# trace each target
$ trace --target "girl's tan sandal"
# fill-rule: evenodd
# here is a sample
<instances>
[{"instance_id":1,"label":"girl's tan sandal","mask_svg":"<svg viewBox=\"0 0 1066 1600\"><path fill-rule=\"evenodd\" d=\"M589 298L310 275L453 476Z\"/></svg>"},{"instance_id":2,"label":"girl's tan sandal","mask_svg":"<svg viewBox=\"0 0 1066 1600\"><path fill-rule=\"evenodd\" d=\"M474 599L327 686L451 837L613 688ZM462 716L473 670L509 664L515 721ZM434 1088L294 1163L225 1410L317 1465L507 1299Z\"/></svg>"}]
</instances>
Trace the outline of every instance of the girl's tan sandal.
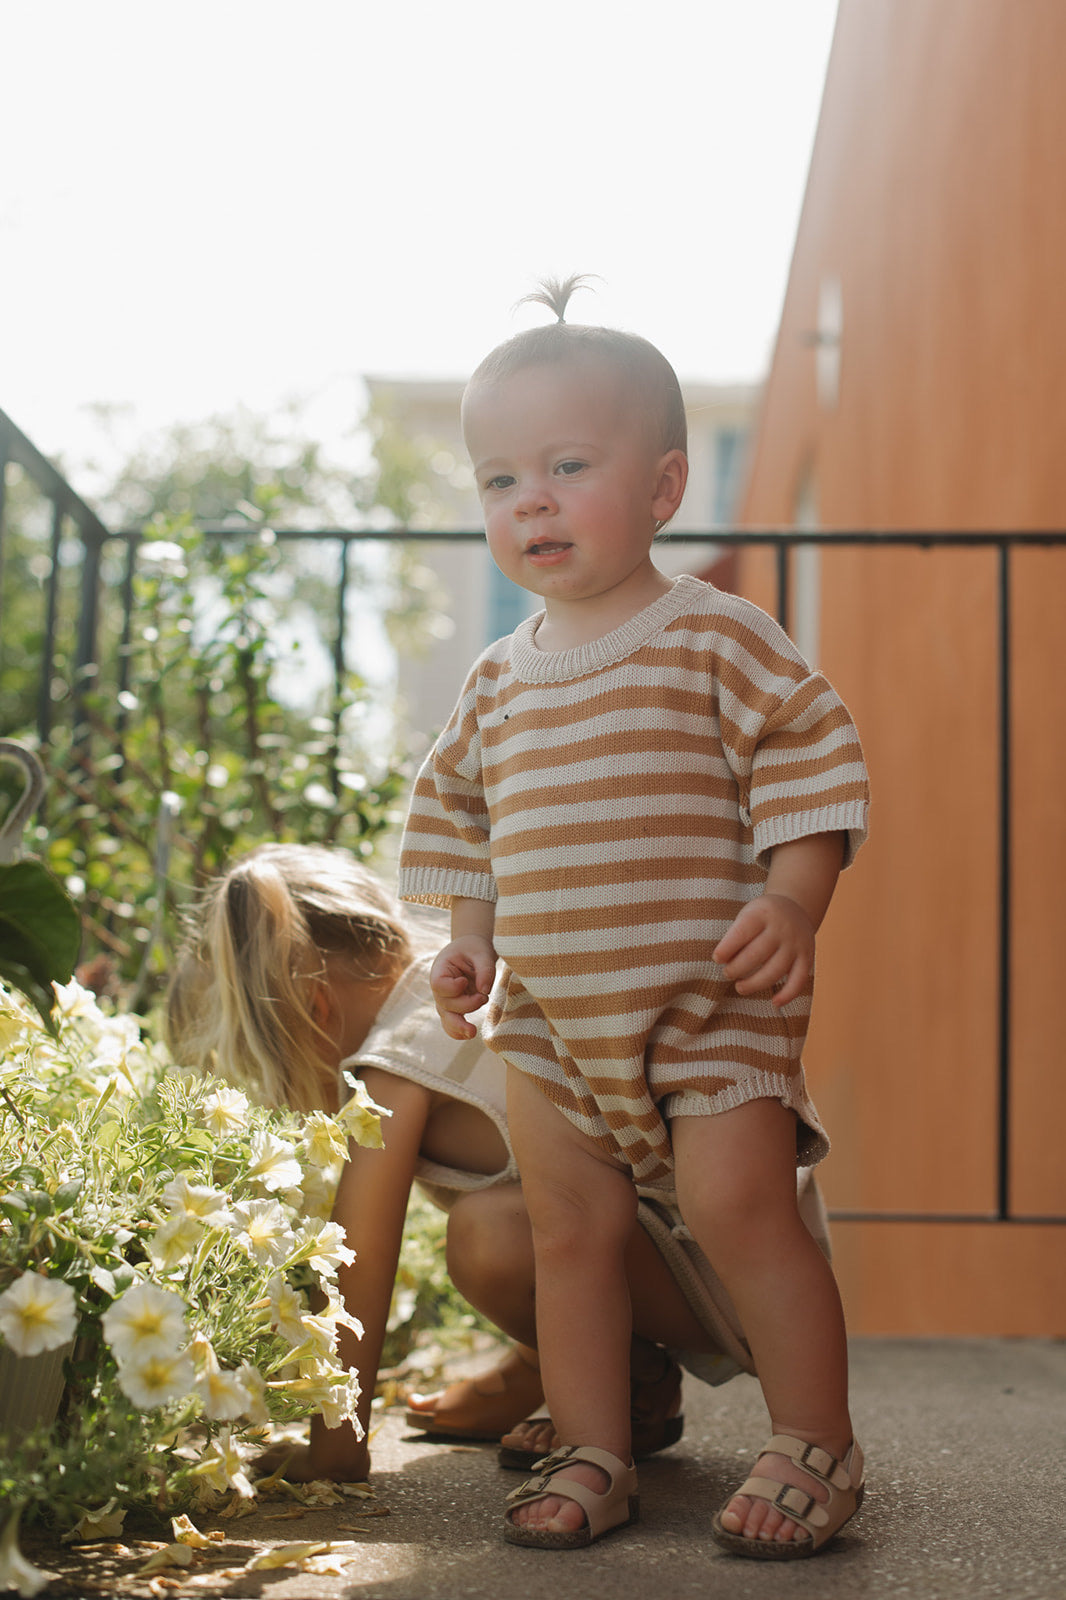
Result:
<instances>
[{"instance_id":1,"label":"girl's tan sandal","mask_svg":"<svg viewBox=\"0 0 1066 1600\"><path fill-rule=\"evenodd\" d=\"M434 1395L408 1395L407 1423L431 1436L455 1440L495 1441L541 1405L543 1394L539 1371L524 1358L517 1348L512 1348L494 1368L471 1379L460 1380Z\"/></svg>"},{"instance_id":2,"label":"girl's tan sandal","mask_svg":"<svg viewBox=\"0 0 1066 1600\"><path fill-rule=\"evenodd\" d=\"M722 1512L734 1497L732 1493L712 1522L712 1534L716 1542L731 1553L762 1560L794 1560L812 1556L834 1537L861 1506L865 1489L862 1451L855 1441L842 1461L822 1449L789 1435L774 1435L759 1454L773 1453L785 1456L829 1492L824 1503L801 1488L764 1477L752 1476L734 1493L767 1501L808 1532L808 1536L789 1540L752 1539L725 1529L721 1522Z\"/></svg>"},{"instance_id":3,"label":"girl's tan sandal","mask_svg":"<svg viewBox=\"0 0 1066 1600\"><path fill-rule=\"evenodd\" d=\"M639 1516L636 1468L607 1451L591 1446L563 1446L537 1462L537 1475L522 1484L508 1496L509 1511L505 1512L504 1538L513 1544L546 1549L573 1549L586 1547L609 1532L635 1522ZM575 1501L585 1511L586 1525L573 1531L553 1531L517 1525L512 1521L511 1510L549 1496L555 1496ZM556 1474L578 1462L586 1462L599 1468L608 1477L608 1487L600 1493L569 1478L553 1483Z\"/></svg>"}]
</instances>

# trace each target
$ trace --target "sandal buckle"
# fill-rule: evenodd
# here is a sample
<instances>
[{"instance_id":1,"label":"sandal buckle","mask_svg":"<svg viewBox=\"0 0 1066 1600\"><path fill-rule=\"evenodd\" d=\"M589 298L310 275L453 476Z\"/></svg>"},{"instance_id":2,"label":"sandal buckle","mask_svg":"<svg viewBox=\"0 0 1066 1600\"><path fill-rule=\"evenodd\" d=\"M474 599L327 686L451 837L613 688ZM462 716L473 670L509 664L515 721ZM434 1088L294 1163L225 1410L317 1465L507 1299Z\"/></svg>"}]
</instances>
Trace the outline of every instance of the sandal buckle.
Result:
<instances>
[{"instance_id":1,"label":"sandal buckle","mask_svg":"<svg viewBox=\"0 0 1066 1600\"><path fill-rule=\"evenodd\" d=\"M797 1465L828 1481L840 1463L830 1452L812 1443L807 1443L796 1460ZM821 1461L815 1461L816 1456Z\"/></svg>"},{"instance_id":2,"label":"sandal buckle","mask_svg":"<svg viewBox=\"0 0 1066 1600\"><path fill-rule=\"evenodd\" d=\"M784 1485L773 1498L772 1505L783 1512L789 1519L801 1520L809 1517L812 1511L819 1503L817 1499L795 1485ZM796 1497L806 1503L801 1506L789 1498Z\"/></svg>"}]
</instances>

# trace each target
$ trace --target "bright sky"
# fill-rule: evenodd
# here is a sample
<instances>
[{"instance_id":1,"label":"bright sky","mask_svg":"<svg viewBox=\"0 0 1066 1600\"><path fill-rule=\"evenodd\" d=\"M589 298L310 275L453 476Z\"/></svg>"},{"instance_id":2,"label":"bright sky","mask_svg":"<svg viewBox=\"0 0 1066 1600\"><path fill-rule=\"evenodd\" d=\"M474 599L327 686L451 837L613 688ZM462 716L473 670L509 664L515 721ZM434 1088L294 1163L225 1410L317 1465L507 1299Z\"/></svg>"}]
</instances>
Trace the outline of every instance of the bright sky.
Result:
<instances>
[{"instance_id":1,"label":"bright sky","mask_svg":"<svg viewBox=\"0 0 1066 1600\"><path fill-rule=\"evenodd\" d=\"M263 413L289 395L315 398L315 426L332 443L362 410L361 373L462 378L492 345L539 315L512 305L543 273L596 272L605 281L573 303L574 316L634 329L659 344L683 377L721 381L762 377L772 352L828 57L836 0L434 0L3 0L0 136L0 405L45 452L75 462L91 437L85 409L97 401L128 405L126 435L244 404Z\"/></svg>"}]
</instances>

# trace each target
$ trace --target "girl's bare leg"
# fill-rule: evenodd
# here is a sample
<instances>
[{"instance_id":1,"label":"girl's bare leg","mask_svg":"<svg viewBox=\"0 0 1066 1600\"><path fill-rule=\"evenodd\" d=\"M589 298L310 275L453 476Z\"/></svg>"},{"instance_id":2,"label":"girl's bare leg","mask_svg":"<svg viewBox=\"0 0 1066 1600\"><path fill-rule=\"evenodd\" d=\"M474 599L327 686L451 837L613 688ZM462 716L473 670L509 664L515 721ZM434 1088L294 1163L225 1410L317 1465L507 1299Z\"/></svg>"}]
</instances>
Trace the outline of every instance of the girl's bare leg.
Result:
<instances>
[{"instance_id":1,"label":"girl's bare leg","mask_svg":"<svg viewBox=\"0 0 1066 1600\"><path fill-rule=\"evenodd\" d=\"M753 1356L774 1432L792 1434L843 1458L853 1440L847 1397L847 1349L843 1314L833 1272L799 1216L795 1195L795 1115L775 1100L760 1099L716 1116L675 1118L671 1126L679 1206L692 1233L711 1260L735 1304ZM768 1503L736 1495L721 1519L727 1530L751 1538L786 1540L805 1532ZM775 1455L762 1459L762 1475L800 1486L824 1501L825 1490L785 1459Z\"/></svg>"},{"instance_id":2,"label":"girl's bare leg","mask_svg":"<svg viewBox=\"0 0 1066 1600\"><path fill-rule=\"evenodd\" d=\"M508 1068L508 1118L533 1234L536 1288L536 1333L545 1393L556 1429L564 1444L598 1446L627 1462L630 1456L629 1377L631 1306L624 1266L625 1250L636 1223L636 1193L628 1173L605 1157L524 1075ZM560 1493L515 1509L514 1522L559 1532L581 1528L586 1518L581 1506ZM555 1479L561 1490L568 1475L598 1491L607 1486L602 1471L580 1462Z\"/></svg>"}]
</instances>

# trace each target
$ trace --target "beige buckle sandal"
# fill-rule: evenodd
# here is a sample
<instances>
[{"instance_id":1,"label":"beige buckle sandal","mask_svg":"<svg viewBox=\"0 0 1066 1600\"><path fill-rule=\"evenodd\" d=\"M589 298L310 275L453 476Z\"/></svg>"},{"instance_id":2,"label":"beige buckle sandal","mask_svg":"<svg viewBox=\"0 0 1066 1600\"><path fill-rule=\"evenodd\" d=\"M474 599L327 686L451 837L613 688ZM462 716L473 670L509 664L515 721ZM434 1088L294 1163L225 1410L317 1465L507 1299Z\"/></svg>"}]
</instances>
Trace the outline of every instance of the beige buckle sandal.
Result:
<instances>
[{"instance_id":1,"label":"beige buckle sandal","mask_svg":"<svg viewBox=\"0 0 1066 1600\"><path fill-rule=\"evenodd\" d=\"M639 1517L636 1468L607 1451L591 1446L563 1446L537 1462L537 1476L526 1481L507 1496L510 1509L552 1495L575 1501L585 1511L586 1525L573 1531L554 1531L515 1525L509 1511L505 1512L504 1538L513 1544L546 1549L573 1549L586 1547L609 1532L637 1521ZM570 1478L553 1484L555 1474L577 1462L586 1462L602 1470L608 1478L608 1487L600 1493Z\"/></svg>"},{"instance_id":2,"label":"beige buckle sandal","mask_svg":"<svg viewBox=\"0 0 1066 1600\"><path fill-rule=\"evenodd\" d=\"M782 1454L829 1491L824 1503L800 1487L769 1478L753 1476L731 1495L712 1522L712 1534L717 1544L732 1553L763 1560L793 1560L812 1556L837 1534L863 1503L864 1491L863 1453L855 1441L841 1461L825 1450L790 1435L774 1435L759 1454ZM764 1500L779 1509L786 1517L807 1530L809 1537L784 1541L748 1538L723 1528L720 1515L736 1494Z\"/></svg>"}]
</instances>

